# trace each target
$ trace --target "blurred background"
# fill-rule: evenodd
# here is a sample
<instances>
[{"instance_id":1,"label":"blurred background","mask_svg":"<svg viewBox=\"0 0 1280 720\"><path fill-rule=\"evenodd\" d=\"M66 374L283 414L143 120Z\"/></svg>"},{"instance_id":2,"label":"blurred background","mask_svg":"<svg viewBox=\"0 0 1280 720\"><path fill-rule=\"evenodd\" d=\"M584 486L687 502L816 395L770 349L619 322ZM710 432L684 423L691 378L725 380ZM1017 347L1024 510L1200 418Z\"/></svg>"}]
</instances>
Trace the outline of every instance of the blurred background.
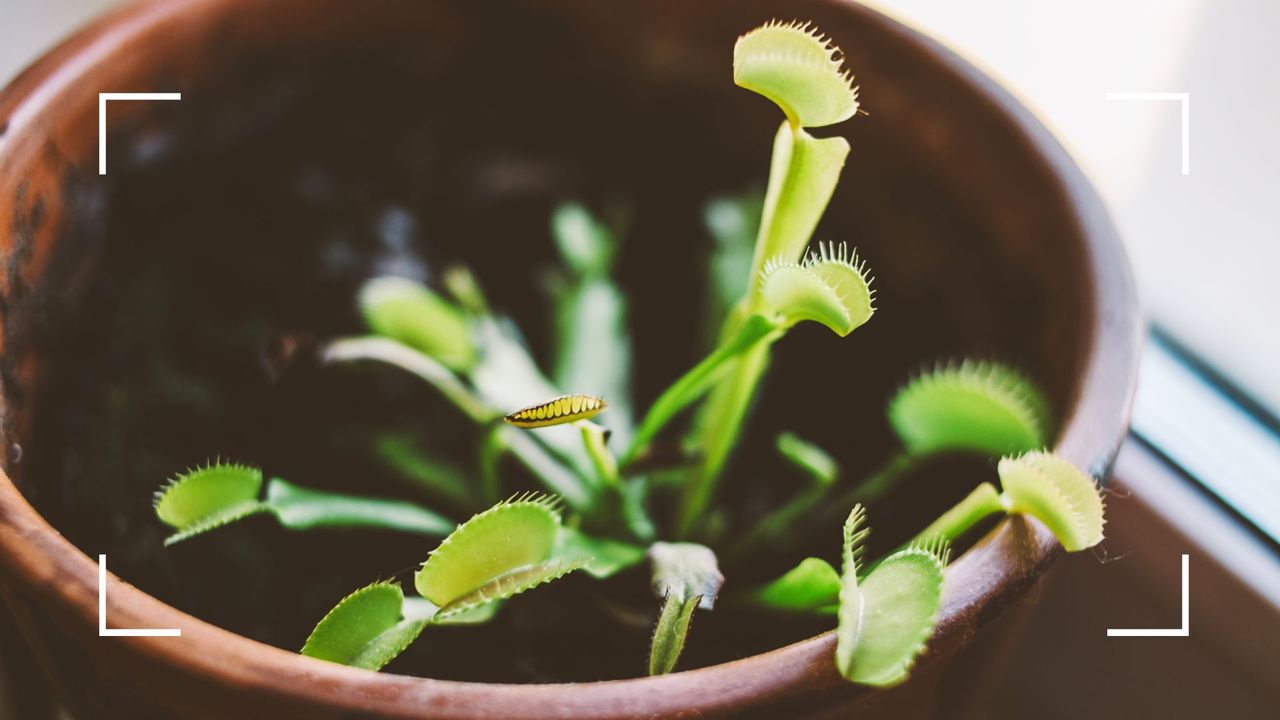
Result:
<instances>
[{"instance_id":1,"label":"blurred background","mask_svg":"<svg viewBox=\"0 0 1280 720\"><path fill-rule=\"evenodd\" d=\"M1261 717L1271 717L1280 702L1280 447L1276 440L1280 395L1277 267L1280 260L1280 95L1272 91L1280 61L1280 4L1271 0L1040 0L886 0L870 4L942 41L1009 87L1056 132L1106 198L1130 253L1153 332L1134 418L1135 436L1122 453L1109 506L1111 536L1102 554L1063 558L1031 608L1010 621L1019 627L1005 642L1006 668L981 681L988 717ZM0 0L0 86L47 48L92 17L118 4L115 0ZM1178 627L1180 558L1191 555L1190 637L1108 638L1105 628ZM9 718L10 697L29 688L13 686L6 669L30 662L14 652L0 658L0 718ZM1161 93L1167 99L1133 99L1134 94Z\"/></svg>"}]
</instances>

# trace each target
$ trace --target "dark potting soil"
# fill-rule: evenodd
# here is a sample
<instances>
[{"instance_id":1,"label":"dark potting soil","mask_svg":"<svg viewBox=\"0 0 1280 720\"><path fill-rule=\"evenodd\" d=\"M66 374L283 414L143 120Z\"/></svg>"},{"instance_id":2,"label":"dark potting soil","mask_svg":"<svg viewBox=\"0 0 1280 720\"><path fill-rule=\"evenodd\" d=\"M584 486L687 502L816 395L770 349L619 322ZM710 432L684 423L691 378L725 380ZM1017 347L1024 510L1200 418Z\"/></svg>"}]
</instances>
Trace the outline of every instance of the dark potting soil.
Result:
<instances>
[{"instance_id":1,"label":"dark potting soil","mask_svg":"<svg viewBox=\"0 0 1280 720\"><path fill-rule=\"evenodd\" d=\"M547 219L556 203L572 197L631 217L619 272L631 305L638 407L643 407L703 352L701 307L709 242L700 221L706 199L764 183L776 113L723 80L724 90L640 81L605 66L584 64L543 34L535 48L516 18L491 30L510 56L536 58L537 67L517 68L474 47L460 74L394 48L244 58L218 82L187 91L181 103L160 104L113 140L104 201L85 221L105 227L92 275L37 332L44 370L17 474L39 511L88 554L108 553L113 572L184 611L243 635L293 650L338 598L378 578L408 577L434 542L380 531L290 533L259 517L166 550L150 495L172 473L216 456L256 465L299 484L357 493L415 498L415 490L377 460L371 446L380 432L405 432L466 467L474 467L475 430L428 388L390 368L319 368L305 359L308 340L360 332L353 294L365 277L390 272L435 281L445 266L460 261L474 270L496 307L516 320L544 364L550 352L545 272L555 266ZM980 222L942 188L919 158L872 115L848 124L854 155L819 236L858 244L878 278L880 310L870 324L842 341L818 326L797 328L781 345L740 454L722 484L730 537L801 482L772 451L775 434L789 429L830 449L842 462L848 484L893 452L882 409L891 390L922 364L975 351L1035 368L1044 361L1019 332L1042 300L1004 272ZM642 568L604 584L577 576L514 599L488 626L433 628L388 671L482 681L579 681L642 675L656 604ZM710 664L774 648L830 628L834 620L757 615L727 603L696 618L682 668ZM924 469L908 489L871 510L875 549L890 548L992 472L985 463L949 461ZM836 559L840 537L838 518L801 551L760 555L727 570L726 594L770 578L810 553ZM301 342L296 361L277 373L283 337ZM513 470L511 490L537 488ZM553 73L562 80L554 88L530 80Z\"/></svg>"}]
</instances>

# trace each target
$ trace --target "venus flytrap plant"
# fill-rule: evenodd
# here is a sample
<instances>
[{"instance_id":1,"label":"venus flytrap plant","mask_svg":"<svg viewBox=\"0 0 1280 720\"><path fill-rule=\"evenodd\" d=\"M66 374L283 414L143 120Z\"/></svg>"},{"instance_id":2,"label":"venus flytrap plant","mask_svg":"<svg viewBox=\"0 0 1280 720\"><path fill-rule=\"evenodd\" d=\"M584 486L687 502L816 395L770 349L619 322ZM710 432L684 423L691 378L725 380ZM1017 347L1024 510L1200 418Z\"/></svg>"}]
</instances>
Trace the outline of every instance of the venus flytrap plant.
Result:
<instances>
[{"instance_id":1,"label":"venus flytrap plant","mask_svg":"<svg viewBox=\"0 0 1280 720\"><path fill-rule=\"evenodd\" d=\"M415 573L411 595L396 580L377 581L346 596L321 619L301 650L304 655L374 670L387 665L434 625L489 622L512 597L579 570L601 582L649 562L657 612L646 670L656 676L676 669L696 611L712 611L729 572L786 547L802 523L819 527L826 506L845 512L839 569L814 556L765 586L728 597L768 611L835 615L838 671L852 682L882 686L901 682L926 646L940 610L950 545L984 519L999 514L1028 514L1046 525L1073 552L1101 540L1103 507L1092 479L1041 449L1050 435L1050 420L1040 392L1017 372L998 364L966 362L938 368L909 382L889 403L889 420L903 447L882 470L839 500L843 472L831 454L789 432L777 437L777 451L807 480L802 490L743 530L727 509L711 503L775 344L799 323L815 322L844 338L875 314L873 285L865 264L844 243L809 243L839 179L850 146L840 137L816 138L805 129L843 122L858 111L857 93L835 47L809 26L772 22L739 38L734 50L734 82L773 101L785 116L775 137L764 200L718 201L706 215L721 251L711 263L712 314L723 324L711 351L660 394L637 423L631 412L631 351L625 295L613 279L618 237L580 205L563 205L552 215L552 233L562 266L550 286L556 353L545 375L513 324L494 310L476 277L460 266L442 273L439 291L404 278L372 278L356 299L370 334L331 340L319 352L324 365L377 364L409 373L435 388L475 432L473 454L441 460L427 450L423 439L399 432L375 436L369 449L391 475L468 519L462 523L412 503L319 491L264 477L258 468L219 462L181 474L157 494L156 516L175 530L167 545L252 516L269 513L285 530L384 529L444 538ZM900 548L868 564L866 514L857 500L879 498L922 458L953 450L998 457L1001 490L986 482ZM677 461L663 464L656 441L682 413L698 406ZM673 489L680 495L671 518L654 514L650 494ZM528 477L555 495L525 493L498 500ZM713 527L737 531L723 543ZM526 474L510 474L512 457Z\"/></svg>"},{"instance_id":2,"label":"venus flytrap plant","mask_svg":"<svg viewBox=\"0 0 1280 720\"><path fill-rule=\"evenodd\" d=\"M804 128L829 126L852 117L858 110L857 90L842 65L838 49L808 25L772 22L739 38L734 50L734 79L737 84L771 99L787 116L775 136L770 172L753 259L749 290L725 322L722 337L735 337L737 327L762 310L794 319L803 311L812 319L833 319L832 330L843 336L860 324L856 308L846 306L843 318L816 284L790 269L775 279L766 295L767 265L784 268L800 261L813 232L832 195L850 148L842 137L814 138ZM679 532L687 535L713 496L716 483L734 446L754 392L770 362L768 344L760 343L741 354L717 384L694 426L694 443L703 450L703 460L687 484L677 519ZM831 290L840 297L860 294L851 287ZM811 303L806 310L785 303L790 299ZM864 285L870 285L865 275L857 274Z\"/></svg>"}]
</instances>

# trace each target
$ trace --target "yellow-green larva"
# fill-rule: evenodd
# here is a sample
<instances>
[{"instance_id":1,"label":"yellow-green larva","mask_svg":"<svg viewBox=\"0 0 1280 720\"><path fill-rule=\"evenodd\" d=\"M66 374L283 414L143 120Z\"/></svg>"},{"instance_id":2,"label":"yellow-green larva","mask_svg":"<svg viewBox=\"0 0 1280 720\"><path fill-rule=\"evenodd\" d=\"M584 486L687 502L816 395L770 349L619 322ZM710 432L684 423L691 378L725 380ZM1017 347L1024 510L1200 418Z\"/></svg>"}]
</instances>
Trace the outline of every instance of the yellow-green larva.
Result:
<instances>
[{"instance_id":1,"label":"yellow-green larva","mask_svg":"<svg viewBox=\"0 0 1280 720\"><path fill-rule=\"evenodd\" d=\"M536 428L566 423L591 418L606 408L607 404L602 398L580 394L563 396L547 402L527 407L511 413L504 418L506 423L523 428Z\"/></svg>"}]
</instances>

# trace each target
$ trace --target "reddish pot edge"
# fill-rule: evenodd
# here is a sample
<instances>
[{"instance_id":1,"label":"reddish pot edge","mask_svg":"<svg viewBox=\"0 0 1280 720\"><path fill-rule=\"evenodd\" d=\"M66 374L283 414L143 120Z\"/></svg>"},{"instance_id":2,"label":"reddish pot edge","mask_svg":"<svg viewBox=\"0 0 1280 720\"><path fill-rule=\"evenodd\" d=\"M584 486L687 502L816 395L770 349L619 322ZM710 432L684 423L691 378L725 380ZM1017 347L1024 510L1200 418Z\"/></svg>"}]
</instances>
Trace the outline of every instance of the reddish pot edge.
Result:
<instances>
[{"instance_id":1,"label":"reddish pot edge","mask_svg":"<svg viewBox=\"0 0 1280 720\"><path fill-rule=\"evenodd\" d=\"M753 657L661 677L560 685L492 685L372 673L313 660L230 633L173 608L108 574L108 616L113 627L181 627L185 642L164 638L111 638L142 666L162 664L224 691L278 698L287 706L366 711L407 716L429 711L436 717L621 717L639 714L656 717L678 717L723 711L746 702L836 691L852 696L865 690L844 685L831 660L835 637L828 633ZM1115 232L1097 195L1053 136L1009 94L944 47L917 32L862 7L836 0L831 4L876 18L880 26L934 57L936 67L970 88L1017 130L1017 142L1055 178L1085 240L1090 278L1090 346L1078 395L1071 404L1057 450L1099 476L1105 476L1127 426L1142 327L1137 315L1132 280ZM100 19L37 61L0 94L0 175L25 148L17 145L28 125L72 91L84 75L145 33L169 23L215 18L222 0L182 0L132 5ZM97 639L97 562L74 547L40 517L5 475L0 479L0 540L7 561L0 567L7 590L18 588L42 604L73 636ZM1038 575L1061 551L1051 533L1034 521L1005 520L951 566L946 600L938 631L925 662L962 645ZM41 248L28 270L38 277ZM64 150L83 156L84 147Z\"/></svg>"}]
</instances>

